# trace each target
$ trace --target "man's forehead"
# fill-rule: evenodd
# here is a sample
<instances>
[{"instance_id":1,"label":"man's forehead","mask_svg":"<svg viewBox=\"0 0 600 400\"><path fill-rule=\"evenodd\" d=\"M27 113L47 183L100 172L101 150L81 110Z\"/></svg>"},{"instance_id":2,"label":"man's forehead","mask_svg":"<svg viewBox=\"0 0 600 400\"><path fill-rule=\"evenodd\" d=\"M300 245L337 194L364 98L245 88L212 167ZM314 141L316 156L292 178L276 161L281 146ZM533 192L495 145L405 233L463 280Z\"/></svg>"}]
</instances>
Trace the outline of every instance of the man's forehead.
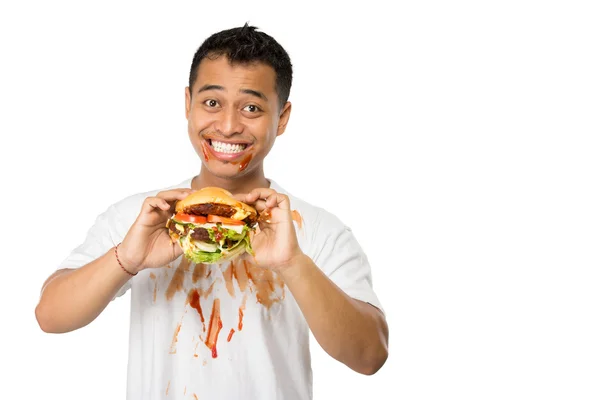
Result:
<instances>
[{"instance_id":1,"label":"man's forehead","mask_svg":"<svg viewBox=\"0 0 600 400\"><path fill-rule=\"evenodd\" d=\"M207 85L219 85L226 88L229 86L249 85L259 87L263 90L275 90L275 85L276 75L274 69L270 66L262 62L243 63L237 62L231 63L224 55L216 59L212 59L206 58L202 60L198 67L195 86L200 87Z\"/></svg>"}]
</instances>

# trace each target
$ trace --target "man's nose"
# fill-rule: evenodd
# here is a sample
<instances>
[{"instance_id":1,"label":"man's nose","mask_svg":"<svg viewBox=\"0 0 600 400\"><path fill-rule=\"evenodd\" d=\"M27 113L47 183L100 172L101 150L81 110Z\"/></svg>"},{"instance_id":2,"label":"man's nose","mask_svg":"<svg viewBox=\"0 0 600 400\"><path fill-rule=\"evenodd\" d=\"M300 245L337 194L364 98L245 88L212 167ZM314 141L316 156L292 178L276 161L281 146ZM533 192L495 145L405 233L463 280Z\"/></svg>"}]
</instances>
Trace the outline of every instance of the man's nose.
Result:
<instances>
[{"instance_id":1,"label":"man's nose","mask_svg":"<svg viewBox=\"0 0 600 400\"><path fill-rule=\"evenodd\" d=\"M225 109L220 113L215 125L216 129L224 136L231 136L237 133L241 133L243 129L243 125L241 123L241 119L239 114L236 110L228 108L230 109Z\"/></svg>"}]
</instances>

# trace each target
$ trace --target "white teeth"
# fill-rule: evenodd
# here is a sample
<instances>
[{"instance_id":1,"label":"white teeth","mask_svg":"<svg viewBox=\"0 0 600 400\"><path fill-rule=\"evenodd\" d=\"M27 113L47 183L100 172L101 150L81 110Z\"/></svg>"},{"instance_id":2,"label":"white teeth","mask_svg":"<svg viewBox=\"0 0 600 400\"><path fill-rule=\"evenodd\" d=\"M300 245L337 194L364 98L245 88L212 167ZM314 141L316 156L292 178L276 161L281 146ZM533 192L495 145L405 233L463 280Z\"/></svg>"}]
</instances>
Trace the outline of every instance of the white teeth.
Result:
<instances>
[{"instance_id":1,"label":"white teeth","mask_svg":"<svg viewBox=\"0 0 600 400\"><path fill-rule=\"evenodd\" d=\"M233 144L221 142L215 140L211 140L211 145L215 150L216 151L220 153L230 153L228 154L238 153L244 150L245 146L246 145L238 144Z\"/></svg>"}]
</instances>

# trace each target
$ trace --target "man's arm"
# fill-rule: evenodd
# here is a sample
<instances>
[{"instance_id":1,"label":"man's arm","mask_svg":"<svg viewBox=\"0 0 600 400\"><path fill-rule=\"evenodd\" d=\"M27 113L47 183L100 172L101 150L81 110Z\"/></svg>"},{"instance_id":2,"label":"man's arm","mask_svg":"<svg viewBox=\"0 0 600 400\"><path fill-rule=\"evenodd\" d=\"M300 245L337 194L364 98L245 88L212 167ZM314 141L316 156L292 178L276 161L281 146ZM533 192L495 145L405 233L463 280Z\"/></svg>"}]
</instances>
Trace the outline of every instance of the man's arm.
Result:
<instances>
[{"instance_id":1,"label":"man's arm","mask_svg":"<svg viewBox=\"0 0 600 400\"><path fill-rule=\"evenodd\" d=\"M252 204L261 214L258 233L253 236L254 263L259 266L272 269L280 273L299 306L314 336L326 352L359 373L374 374L385 362L387 358L388 327L383 314L373 306L349 297L313 263L312 259L303 253L298 244L288 197L269 188L258 188L247 194L235 195L239 200Z\"/></svg>"},{"instance_id":2,"label":"man's arm","mask_svg":"<svg viewBox=\"0 0 600 400\"><path fill-rule=\"evenodd\" d=\"M75 330L88 325L101 313L131 276L121 269L116 259L113 248L109 252L92 262L78 269L65 269L57 271L47 279L43 286L40 300L35 310L35 314L39 325L42 330L49 333L63 333Z\"/></svg>"},{"instance_id":3,"label":"man's arm","mask_svg":"<svg viewBox=\"0 0 600 400\"><path fill-rule=\"evenodd\" d=\"M318 268L308 256L301 255L286 267L281 269L281 275L299 306L315 338L325 351L334 358L360 373L370 375L378 371L388 358L388 327L382 312L370 304L349 297Z\"/></svg>"},{"instance_id":4,"label":"man's arm","mask_svg":"<svg viewBox=\"0 0 600 400\"><path fill-rule=\"evenodd\" d=\"M39 302L35 311L37 320L42 330L51 333L63 333L78 329L92 322L106 307L131 276L144 269L161 267L174 260L182 254L181 248L170 240L165 224L174 211L176 201L184 198L191 193L192 189L178 189L158 193L155 197L147 197L142 206L140 213L123 240L122 244L118 246L118 260L113 247L104 254L80 268L59 270L49 277L44 284ZM105 237L107 227L103 227L93 236ZM94 247L100 247L102 239L93 239Z\"/></svg>"}]
</instances>

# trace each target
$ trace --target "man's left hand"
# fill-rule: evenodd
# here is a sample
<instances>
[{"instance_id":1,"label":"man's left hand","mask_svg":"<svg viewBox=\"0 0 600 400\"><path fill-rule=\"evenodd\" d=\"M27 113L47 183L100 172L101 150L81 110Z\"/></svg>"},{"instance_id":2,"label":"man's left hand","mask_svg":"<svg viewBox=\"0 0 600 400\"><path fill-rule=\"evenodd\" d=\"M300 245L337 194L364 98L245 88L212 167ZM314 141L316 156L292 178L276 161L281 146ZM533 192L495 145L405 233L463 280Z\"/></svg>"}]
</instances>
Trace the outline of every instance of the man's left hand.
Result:
<instances>
[{"instance_id":1,"label":"man's left hand","mask_svg":"<svg viewBox=\"0 0 600 400\"><path fill-rule=\"evenodd\" d=\"M299 246L293 221L288 197L269 188L257 188L246 194L238 194L234 196L239 200L256 208L259 215L257 233L251 236L251 244L255 254L254 261L257 266L264 267L280 271L294 264L303 254Z\"/></svg>"}]
</instances>

